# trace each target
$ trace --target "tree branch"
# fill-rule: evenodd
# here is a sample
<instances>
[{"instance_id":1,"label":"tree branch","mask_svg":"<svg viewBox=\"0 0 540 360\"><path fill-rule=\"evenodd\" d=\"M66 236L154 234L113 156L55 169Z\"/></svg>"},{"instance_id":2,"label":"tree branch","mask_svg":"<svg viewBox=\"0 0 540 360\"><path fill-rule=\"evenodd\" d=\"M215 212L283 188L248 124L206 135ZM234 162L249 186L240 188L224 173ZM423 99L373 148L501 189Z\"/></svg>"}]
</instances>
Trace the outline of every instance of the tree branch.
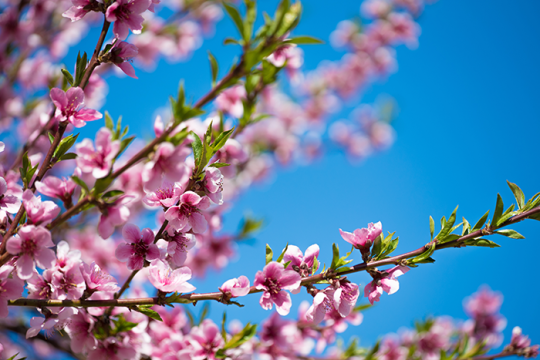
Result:
<instances>
[{"instance_id":1,"label":"tree branch","mask_svg":"<svg viewBox=\"0 0 540 360\"><path fill-rule=\"evenodd\" d=\"M163 305L163 300L157 297L152 297L148 298L118 299L118 298L107 300L61 300L21 299L7 301L9 306L57 307L97 307L112 306L127 307L141 305ZM382 260L358 264L348 268L347 270L336 273L331 269L323 273L306 277L302 279L301 286L310 285L320 281L344 275L368 270L380 266L394 264L399 264L401 260L411 258L419 255L425 251L426 247L424 246L416 250ZM177 299L182 299L188 302L194 302L204 300L212 300L229 304L224 298L222 292L213 292L209 293L193 293L180 295ZM450 247L461 247L463 242L469 239L485 235L479 230L455 240L436 247L436 251ZM524 220L533 215L540 213L540 206L513 217L502 224L498 228L510 225ZM249 294L263 292L254 286L250 288ZM117 298L129 287L129 282L127 280ZM136 272L134 271L128 280L132 279ZM451 242L452 246L445 246Z\"/></svg>"}]
</instances>

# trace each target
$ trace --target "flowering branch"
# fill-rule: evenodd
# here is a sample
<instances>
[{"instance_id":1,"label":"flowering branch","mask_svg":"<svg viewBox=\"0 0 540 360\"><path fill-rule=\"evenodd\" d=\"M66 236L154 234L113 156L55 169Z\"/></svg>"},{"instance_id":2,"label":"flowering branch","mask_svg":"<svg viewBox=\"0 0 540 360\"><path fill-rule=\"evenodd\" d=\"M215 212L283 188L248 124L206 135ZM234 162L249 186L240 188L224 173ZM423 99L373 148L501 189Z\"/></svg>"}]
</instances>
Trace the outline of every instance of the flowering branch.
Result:
<instances>
[{"instance_id":1,"label":"flowering branch","mask_svg":"<svg viewBox=\"0 0 540 360\"><path fill-rule=\"evenodd\" d=\"M157 297L126 299L117 299L129 287L129 283L138 271L133 271L129 278L125 283L115 299L105 300L52 300L30 299L19 299L7 301L9 306L58 307L97 307L112 306L127 307L141 305L163 305L168 303L181 302L189 303L204 300L212 300L229 304L229 299L224 298L224 292L197 293L184 294L170 297L165 299ZM351 267L342 268L338 273L331 269L322 273L305 277L301 281L302 287L344 275L372 269L381 266L395 264L399 264L404 260L415 257L427 250L425 246L418 249L406 253L381 260L357 264ZM487 229L482 229L461 237L457 240L436 246L434 250L439 250L454 247L462 247L465 241L482 236L494 234L490 231L486 233ZM509 219L499 226L490 228L492 230L520 222L536 214L540 214L540 206L539 206ZM254 286L250 286L248 294L259 293L263 291Z\"/></svg>"}]
</instances>

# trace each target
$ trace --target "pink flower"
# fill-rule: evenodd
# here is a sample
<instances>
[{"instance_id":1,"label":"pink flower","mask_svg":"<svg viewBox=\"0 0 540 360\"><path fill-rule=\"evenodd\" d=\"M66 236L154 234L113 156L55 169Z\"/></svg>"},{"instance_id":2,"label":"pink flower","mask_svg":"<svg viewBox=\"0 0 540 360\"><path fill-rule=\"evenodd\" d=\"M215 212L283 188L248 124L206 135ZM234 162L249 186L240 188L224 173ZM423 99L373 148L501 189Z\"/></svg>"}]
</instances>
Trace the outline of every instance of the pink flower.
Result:
<instances>
[{"instance_id":1,"label":"pink flower","mask_svg":"<svg viewBox=\"0 0 540 360\"><path fill-rule=\"evenodd\" d=\"M218 168L212 167L208 167L205 172L204 185L204 189L206 194L215 204L222 205L223 203L223 176Z\"/></svg>"},{"instance_id":2,"label":"pink flower","mask_svg":"<svg viewBox=\"0 0 540 360\"><path fill-rule=\"evenodd\" d=\"M219 349L223 347L225 343L218 327L210 319L206 319L198 326L192 328L189 335L190 337L190 343L194 349L193 353L191 354L191 358L200 359L216 360L215 354Z\"/></svg>"},{"instance_id":3,"label":"pink flower","mask_svg":"<svg viewBox=\"0 0 540 360\"><path fill-rule=\"evenodd\" d=\"M129 270L138 270L143 268L145 259L149 261L157 259L161 256L158 247L154 243L154 234L152 230L148 228L143 229L142 232L136 225L128 224L123 227L122 234L127 243L120 244L117 248L115 253L118 260L124 262L128 262L127 266Z\"/></svg>"},{"instance_id":4,"label":"pink flower","mask_svg":"<svg viewBox=\"0 0 540 360\"><path fill-rule=\"evenodd\" d=\"M71 341L71 349L76 353L80 353L96 348L97 344L97 341L93 335L92 331L94 327L95 321L93 317L88 314L85 310L79 310L79 312L71 317L69 322L66 326L65 330L69 334Z\"/></svg>"},{"instance_id":5,"label":"pink flower","mask_svg":"<svg viewBox=\"0 0 540 360\"><path fill-rule=\"evenodd\" d=\"M20 200L16 196L7 194L8 190L8 186L6 180L2 177L0 177L0 223L4 221L7 217L7 213L11 213L13 214L18 212L20 205Z\"/></svg>"},{"instance_id":6,"label":"pink flower","mask_svg":"<svg viewBox=\"0 0 540 360\"><path fill-rule=\"evenodd\" d=\"M33 299L52 299L54 292L54 288L52 284L52 276L55 270L51 269L47 269L41 275L36 271L34 271L33 276L29 279L27 279L28 298Z\"/></svg>"},{"instance_id":7,"label":"pink flower","mask_svg":"<svg viewBox=\"0 0 540 360\"><path fill-rule=\"evenodd\" d=\"M192 277L191 270L187 267L182 267L175 270L172 270L168 264L162 260L156 260L149 266L149 281L159 290L166 293L169 292L179 292L181 293L190 292L196 289L195 287L187 282Z\"/></svg>"},{"instance_id":8,"label":"pink flower","mask_svg":"<svg viewBox=\"0 0 540 360\"><path fill-rule=\"evenodd\" d=\"M142 176L145 186L149 190L153 190L158 189L162 182L162 178L171 182L181 182L183 177L187 174L187 168L184 162L186 157L191 152L185 147L175 147L172 143L164 142L159 145L152 160L146 164Z\"/></svg>"},{"instance_id":9,"label":"pink flower","mask_svg":"<svg viewBox=\"0 0 540 360\"><path fill-rule=\"evenodd\" d=\"M117 198L114 204L109 205L107 208L101 210L102 213L100 219L98 226L98 234L104 239L110 237L114 232L116 226L120 226L126 223L130 215L130 210L124 205L132 200L132 196L126 195L122 195Z\"/></svg>"},{"instance_id":10,"label":"pink flower","mask_svg":"<svg viewBox=\"0 0 540 360\"><path fill-rule=\"evenodd\" d=\"M515 326L512 331L512 336L510 346L511 346L515 349L524 349L530 346L531 342L532 341L528 338L529 337L522 334L522 328Z\"/></svg>"},{"instance_id":11,"label":"pink flower","mask_svg":"<svg viewBox=\"0 0 540 360\"><path fill-rule=\"evenodd\" d=\"M125 40L129 33L130 28L134 34L140 34L144 18L140 15L148 9L151 4L151 0L116 0L113 4L108 7L106 13L106 20L110 22L114 22L113 32L116 38L120 40Z\"/></svg>"},{"instance_id":12,"label":"pink flower","mask_svg":"<svg viewBox=\"0 0 540 360\"><path fill-rule=\"evenodd\" d=\"M291 299L290 295L283 290L296 291L300 286L301 278L299 274L294 271L286 270L284 269L282 264L275 262L270 262L263 270L257 272L254 284L257 289L264 291L259 303L264 309L268 310L272 309L274 303L276 304L276 308L278 313L283 316L288 314L292 305Z\"/></svg>"},{"instance_id":13,"label":"pink flower","mask_svg":"<svg viewBox=\"0 0 540 360\"><path fill-rule=\"evenodd\" d=\"M137 79L137 76L135 75L135 71L129 60L134 57L138 55L138 50L136 46L123 41L117 41L111 49L110 52L111 56L110 61L115 65L121 69L125 74L133 78Z\"/></svg>"},{"instance_id":14,"label":"pink flower","mask_svg":"<svg viewBox=\"0 0 540 360\"><path fill-rule=\"evenodd\" d=\"M33 275L35 268L34 261L41 268L45 269L50 268L54 265L55 257L53 250L46 248L55 246L52 241L50 232L41 226L28 225L23 227L19 230L18 234L12 237L8 240L6 248L9 253L13 255L19 255L16 261L17 273L18 277L24 280L29 279Z\"/></svg>"},{"instance_id":15,"label":"pink flower","mask_svg":"<svg viewBox=\"0 0 540 360\"><path fill-rule=\"evenodd\" d=\"M294 270L300 273L301 276L303 277L311 275L314 262L315 258L319 256L319 246L315 244L310 246L306 251L305 257L302 252L298 247L293 245L289 245L287 250L284 255L282 262L285 263L290 262L288 266L287 265L287 270Z\"/></svg>"},{"instance_id":16,"label":"pink flower","mask_svg":"<svg viewBox=\"0 0 540 360\"><path fill-rule=\"evenodd\" d=\"M219 288L224 294L229 293L233 297L237 297L244 296L248 294L250 290L250 284L249 279L245 276L239 276L241 277L228 280Z\"/></svg>"},{"instance_id":17,"label":"pink flower","mask_svg":"<svg viewBox=\"0 0 540 360\"><path fill-rule=\"evenodd\" d=\"M60 122L68 121L76 127L83 127L86 123L86 121L91 121L103 118L102 114L95 110L84 108L84 91L79 87L72 87L66 92L58 88L51 89L50 96L55 106L56 106L55 119Z\"/></svg>"},{"instance_id":18,"label":"pink flower","mask_svg":"<svg viewBox=\"0 0 540 360\"><path fill-rule=\"evenodd\" d=\"M77 165L83 173L92 173L92 176L98 179L106 177L111 169L112 161L117 154L121 143L118 140L112 141L112 134L110 130L104 127L97 132L95 141L96 147L95 149L90 139L84 139L81 143L76 145L77 160Z\"/></svg>"},{"instance_id":19,"label":"pink flower","mask_svg":"<svg viewBox=\"0 0 540 360\"><path fill-rule=\"evenodd\" d=\"M488 287L482 287L478 292L469 297L464 300L464 304L465 310L468 315L472 317L477 317L482 315L497 314L502 304L503 298L502 294L495 292L491 291Z\"/></svg>"},{"instance_id":20,"label":"pink flower","mask_svg":"<svg viewBox=\"0 0 540 360\"><path fill-rule=\"evenodd\" d=\"M73 22L77 21L81 19L89 12L90 12L91 0L72 0L72 6L66 11L61 16L68 18Z\"/></svg>"},{"instance_id":21,"label":"pink flower","mask_svg":"<svg viewBox=\"0 0 540 360\"><path fill-rule=\"evenodd\" d=\"M81 252L78 250L70 250L69 244L65 241L60 241L57 245L56 265L54 269L65 271L75 265L79 266L81 256Z\"/></svg>"},{"instance_id":22,"label":"pink flower","mask_svg":"<svg viewBox=\"0 0 540 360\"><path fill-rule=\"evenodd\" d=\"M379 301L383 291L387 292L389 295L393 294L398 291L399 287L399 283L396 278L402 275L411 269L405 266L398 265L391 269L387 272L387 276L381 279L375 280L375 279L367 285L364 290L364 296L368 298L371 304Z\"/></svg>"},{"instance_id":23,"label":"pink flower","mask_svg":"<svg viewBox=\"0 0 540 360\"><path fill-rule=\"evenodd\" d=\"M64 201L70 199L74 191L76 185L70 178L66 179L65 178L61 179L53 176L48 176L42 181L37 181L35 184L37 191L44 195L60 199Z\"/></svg>"},{"instance_id":24,"label":"pink flower","mask_svg":"<svg viewBox=\"0 0 540 360\"><path fill-rule=\"evenodd\" d=\"M243 113L243 106L242 99L246 98L246 93L245 88L241 85L237 85L225 90L220 94L216 97L216 105L219 110L231 115L236 118L242 117Z\"/></svg>"},{"instance_id":25,"label":"pink flower","mask_svg":"<svg viewBox=\"0 0 540 360\"><path fill-rule=\"evenodd\" d=\"M10 265L3 265L0 269L0 318L6 318L8 315L8 308L7 301L18 298L22 293L24 289L24 282L17 278L18 277L9 278L9 275L13 272L14 267Z\"/></svg>"},{"instance_id":26,"label":"pink flower","mask_svg":"<svg viewBox=\"0 0 540 360\"><path fill-rule=\"evenodd\" d=\"M177 184L169 183L171 182L164 181L161 187L154 192L147 192L145 198L144 196L143 201L146 205L154 207L155 206L163 206L164 208L168 208L175 205L178 201L182 193L181 187Z\"/></svg>"},{"instance_id":27,"label":"pink flower","mask_svg":"<svg viewBox=\"0 0 540 360\"><path fill-rule=\"evenodd\" d=\"M52 275L52 283L54 290L54 297L61 300L69 300L78 299L82 296L86 286L78 264L74 264L65 271L55 271Z\"/></svg>"},{"instance_id":28,"label":"pink flower","mask_svg":"<svg viewBox=\"0 0 540 360\"><path fill-rule=\"evenodd\" d=\"M176 231L186 232L192 229L193 232L197 234L204 233L207 229L208 225L206 219L200 212L201 209L204 210L210 206L210 200L206 197L201 197L197 194L191 191L186 191L180 198L180 205L171 207L165 212L165 217L169 222L169 226Z\"/></svg>"},{"instance_id":29,"label":"pink flower","mask_svg":"<svg viewBox=\"0 0 540 360\"><path fill-rule=\"evenodd\" d=\"M28 189L23 194L23 204L26 211L27 217L30 223L37 225L45 225L51 222L59 213L60 209L54 202L50 201L41 201L41 196L34 196L33 192Z\"/></svg>"},{"instance_id":30,"label":"pink flower","mask_svg":"<svg viewBox=\"0 0 540 360\"><path fill-rule=\"evenodd\" d=\"M78 310L72 307L65 307L57 314L49 314L46 318L36 317L32 317L30 321L30 327L26 334L26 339L36 336L41 330L45 330L48 334L51 333L53 328L57 330L62 330L66 325L70 319L73 315L77 314Z\"/></svg>"},{"instance_id":31,"label":"pink flower","mask_svg":"<svg viewBox=\"0 0 540 360\"><path fill-rule=\"evenodd\" d=\"M130 342L130 338L126 336L123 341L115 337L109 337L103 340L98 341L97 346L88 352L87 360L101 360L105 359L110 360L125 360L138 359L140 355L139 355Z\"/></svg>"},{"instance_id":32,"label":"pink flower","mask_svg":"<svg viewBox=\"0 0 540 360\"><path fill-rule=\"evenodd\" d=\"M345 241L351 243L354 247L358 249L362 252L369 252L369 249L374 241L382 232L382 226L381 222L377 222L376 224L370 223L367 228L357 229L352 233L347 232L340 230L341 235Z\"/></svg>"},{"instance_id":33,"label":"pink flower","mask_svg":"<svg viewBox=\"0 0 540 360\"><path fill-rule=\"evenodd\" d=\"M332 285L328 287L323 291L320 291L315 295L312 306L306 311L306 318L312 321L316 324L320 323L328 312L336 312L340 318L344 318L350 315L359 297L359 292L358 285L355 284L343 279L337 281Z\"/></svg>"},{"instance_id":34,"label":"pink flower","mask_svg":"<svg viewBox=\"0 0 540 360\"><path fill-rule=\"evenodd\" d=\"M174 236L166 235L165 234L165 238L168 242L167 248L167 252L171 257L173 263L177 266L181 266L185 263L187 256L187 251L191 249L196 244L196 240L194 234L184 234L179 232L175 232Z\"/></svg>"},{"instance_id":35,"label":"pink flower","mask_svg":"<svg viewBox=\"0 0 540 360\"><path fill-rule=\"evenodd\" d=\"M338 313L344 318L348 316L353 310L359 296L359 289L357 285L348 281L344 279L339 279L341 280L335 282L333 286L329 287L327 293L333 302L333 306Z\"/></svg>"},{"instance_id":36,"label":"pink flower","mask_svg":"<svg viewBox=\"0 0 540 360\"><path fill-rule=\"evenodd\" d=\"M112 276L106 273L93 261L90 265L83 263L80 264L80 268L81 272L86 284L87 289L93 292L98 291L111 292L115 292L119 290L116 279Z\"/></svg>"}]
</instances>

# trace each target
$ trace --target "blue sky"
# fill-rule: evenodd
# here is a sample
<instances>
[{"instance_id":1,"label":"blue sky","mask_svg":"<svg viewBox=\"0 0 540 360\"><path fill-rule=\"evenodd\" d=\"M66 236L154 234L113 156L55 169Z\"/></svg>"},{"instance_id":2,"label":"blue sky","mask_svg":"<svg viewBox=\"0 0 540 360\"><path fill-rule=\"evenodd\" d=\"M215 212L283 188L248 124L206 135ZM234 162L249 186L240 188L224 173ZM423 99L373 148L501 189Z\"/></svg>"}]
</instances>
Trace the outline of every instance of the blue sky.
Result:
<instances>
[{"instance_id":1,"label":"blue sky","mask_svg":"<svg viewBox=\"0 0 540 360\"><path fill-rule=\"evenodd\" d=\"M358 165L351 165L345 155L334 150L313 165L279 169L272 183L252 188L226 216L226 229L234 230L246 209L266 219L266 226L253 245L242 244L237 248L239 256L226 271L209 276L205 282L197 282L198 291L213 290L227 279L244 274L253 280L255 272L264 266L264 244L269 242L277 253L288 242L304 249L316 242L321 248L321 262L330 263L332 241L347 249L339 234L339 228L350 231L381 220L385 231L396 231L400 238L399 253L418 248L429 241L429 216L439 219L460 205L458 216L464 216L473 223L488 209L493 209L498 191L509 204L514 200L505 180L517 183L529 197L540 190L538 162L538 137L540 133L539 85L540 81L539 56L540 24L537 20L540 4L534 1L443 1L428 6L419 20L422 30L419 49L412 51L403 46L397 49L399 68L397 73L371 87L359 101L371 102L381 93L391 94L399 104L400 112L394 123L398 139L391 149ZM451 249L435 253L436 264L419 266L400 278L401 289L392 296L383 295L380 304L365 313L364 323L347 331L344 336L358 335L364 345L372 344L380 335L398 330L429 314L465 318L461 301L484 284L504 294L502 312L508 321L504 340L509 341L512 327L519 324L535 343L540 343L540 293L535 269L540 245L540 223L530 220L513 227L528 239L517 240L496 236L490 238L503 246L497 249L475 248ZM128 78L110 78L109 93L105 107L115 118L121 114L133 132L147 139L153 136L152 124L155 109L166 105L168 96L175 93L180 79L185 79L187 93L196 98L209 90L210 78L206 49L211 49L225 70L238 50L220 45L234 31L229 20L225 19L217 25L216 37L206 41L189 62L171 65L162 60L154 74L138 70L139 81ZM328 42L329 34L340 20L355 17L359 12L359 1L328 2L321 0L305 1L303 19L295 34L316 36ZM242 299L245 308L228 307L228 318L259 322L271 314L258 306L258 295ZM305 47L305 69L314 69L322 59L337 59L343 56L328 45ZM211 304L211 317L219 322L225 305ZM363 285L370 280L366 274L353 274L349 279ZM293 297L293 318L298 304L307 295ZM98 124L88 124L86 136L97 129ZM264 8L273 9L273 2L264 2ZM83 43L90 50L92 41ZM96 39L93 31L87 39Z\"/></svg>"}]
</instances>

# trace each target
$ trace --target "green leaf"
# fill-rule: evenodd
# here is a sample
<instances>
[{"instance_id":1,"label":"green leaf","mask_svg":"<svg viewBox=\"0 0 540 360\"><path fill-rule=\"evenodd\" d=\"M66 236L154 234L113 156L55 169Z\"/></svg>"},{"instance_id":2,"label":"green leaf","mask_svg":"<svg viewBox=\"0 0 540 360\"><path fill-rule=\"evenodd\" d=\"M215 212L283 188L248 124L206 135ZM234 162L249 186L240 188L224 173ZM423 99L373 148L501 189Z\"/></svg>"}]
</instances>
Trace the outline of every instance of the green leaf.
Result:
<instances>
[{"instance_id":1,"label":"green leaf","mask_svg":"<svg viewBox=\"0 0 540 360\"><path fill-rule=\"evenodd\" d=\"M62 155L59 160L60 161L68 160L72 160L77 158L77 154L75 153L67 153L63 155Z\"/></svg>"},{"instance_id":2,"label":"green leaf","mask_svg":"<svg viewBox=\"0 0 540 360\"><path fill-rule=\"evenodd\" d=\"M517 202L518 208L521 209L524 207L525 201L525 196L521 189L516 184L511 182L507 180L507 182L509 186L512 191Z\"/></svg>"},{"instance_id":3,"label":"green leaf","mask_svg":"<svg viewBox=\"0 0 540 360\"><path fill-rule=\"evenodd\" d=\"M239 41L232 38L225 38L224 41L224 45L234 44L237 45L242 45Z\"/></svg>"},{"instance_id":4,"label":"green leaf","mask_svg":"<svg viewBox=\"0 0 540 360\"><path fill-rule=\"evenodd\" d=\"M243 330L236 334L224 345L223 349L225 350L238 347L253 337L256 333L257 326L256 324L252 325L249 322L244 328Z\"/></svg>"},{"instance_id":5,"label":"green leaf","mask_svg":"<svg viewBox=\"0 0 540 360\"><path fill-rule=\"evenodd\" d=\"M48 136L51 146L54 141L54 137L50 132L46 133L48 134Z\"/></svg>"},{"instance_id":6,"label":"green leaf","mask_svg":"<svg viewBox=\"0 0 540 360\"><path fill-rule=\"evenodd\" d=\"M223 314L221 328L221 334L224 341L228 340L227 339L227 333L225 328L226 324L227 314L226 316L226 311L224 311Z\"/></svg>"},{"instance_id":7,"label":"green leaf","mask_svg":"<svg viewBox=\"0 0 540 360\"><path fill-rule=\"evenodd\" d=\"M311 44L324 44L324 41L321 40L314 37L308 36L299 36L288 39L283 43L290 44L296 44L300 45L300 44L304 45Z\"/></svg>"},{"instance_id":8,"label":"green leaf","mask_svg":"<svg viewBox=\"0 0 540 360\"><path fill-rule=\"evenodd\" d=\"M269 264L273 259L273 253L271 248L268 243L267 245L266 243L266 264Z\"/></svg>"},{"instance_id":9,"label":"green leaf","mask_svg":"<svg viewBox=\"0 0 540 360\"><path fill-rule=\"evenodd\" d=\"M113 322L115 326L114 331L115 335L116 334L129 331L136 327L138 323L129 322L124 318L123 314L120 314L117 319L112 319Z\"/></svg>"},{"instance_id":10,"label":"green leaf","mask_svg":"<svg viewBox=\"0 0 540 360\"><path fill-rule=\"evenodd\" d=\"M383 235L382 233L374 240L372 249L371 250L371 255L374 259L375 258L382 252L382 247Z\"/></svg>"},{"instance_id":11,"label":"green leaf","mask_svg":"<svg viewBox=\"0 0 540 360\"><path fill-rule=\"evenodd\" d=\"M114 128L114 123L108 111L105 111L105 124L106 128L108 128L112 132Z\"/></svg>"},{"instance_id":12,"label":"green leaf","mask_svg":"<svg viewBox=\"0 0 540 360\"><path fill-rule=\"evenodd\" d=\"M429 248L428 248L421 254L417 256L411 260L414 263L421 263L427 260L428 260L435 250L436 244L437 243L432 243Z\"/></svg>"},{"instance_id":13,"label":"green leaf","mask_svg":"<svg viewBox=\"0 0 540 360\"><path fill-rule=\"evenodd\" d=\"M498 221L503 213L504 209L504 203L499 193L497 196L496 208L492 219L492 224L496 224L499 222Z\"/></svg>"},{"instance_id":14,"label":"green leaf","mask_svg":"<svg viewBox=\"0 0 540 360\"><path fill-rule=\"evenodd\" d=\"M61 71L64 76L64 77L71 86L73 86L74 82L73 76L71 75L69 71L65 69L61 69Z\"/></svg>"},{"instance_id":15,"label":"green leaf","mask_svg":"<svg viewBox=\"0 0 540 360\"><path fill-rule=\"evenodd\" d=\"M215 163L210 164L209 167L221 168L222 167L230 166L230 164L226 163L215 162Z\"/></svg>"},{"instance_id":16,"label":"green leaf","mask_svg":"<svg viewBox=\"0 0 540 360\"><path fill-rule=\"evenodd\" d=\"M337 243L333 243L332 248L333 252L333 256L332 261L330 267L332 269L336 269L339 259L339 249L338 245L335 244Z\"/></svg>"},{"instance_id":17,"label":"green leaf","mask_svg":"<svg viewBox=\"0 0 540 360\"><path fill-rule=\"evenodd\" d=\"M120 145L120 147L116 156L115 155L115 159L118 159L135 138L135 135L134 135L127 138L121 140Z\"/></svg>"},{"instance_id":18,"label":"green leaf","mask_svg":"<svg viewBox=\"0 0 540 360\"><path fill-rule=\"evenodd\" d=\"M245 215L244 218L240 224L240 229L239 236L238 234L239 239L244 239L249 237L263 226L264 220L262 219L256 219L249 215Z\"/></svg>"},{"instance_id":19,"label":"green leaf","mask_svg":"<svg viewBox=\"0 0 540 360\"><path fill-rule=\"evenodd\" d=\"M459 206L457 206L449 218L445 223L443 227L439 233L436 237L439 242L440 243L444 242L445 238L448 234L449 235L454 225L456 218L456 214L458 207Z\"/></svg>"},{"instance_id":20,"label":"green leaf","mask_svg":"<svg viewBox=\"0 0 540 360\"><path fill-rule=\"evenodd\" d=\"M92 191L96 195L100 194L106 190L110 185L112 182L114 180L108 177L104 177L106 178L101 178L97 180Z\"/></svg>"},{"instance_id":21,"label":"green leaf","mask_svg":"<svg viewBox=\"0 0 540 360\"><path fill-rule=\"evenodd\" d=\"M470 230L470 223L463 217L462 216L463 222L462 236L468 234Z\"/></svg>"},{"instance_id":22,"label":"green leaf","mask_svg":"<svg viewBox=\"0 0 540 360\"><path fill-rule=\"evenodd\" d=\"M203 307L201 311L201 314L199 318L198 325L199 327L201 324L207 316L209 312L209 304L210 303L206 302Z\"/></svg>"},{"instance_id":23,"label":"green leaf","mask_svg":"<svg viewBox=\"0 0 540 360\"><path fill-rule=\"evenodd\" d=\"M61 158L74 144L78 138L79 134L74 135L72 134L61 140L58 147L55 151L53 157L57 159L57 160Z\"/></svg>"},{"instance_id":24,"label":"green leaf","mask_svg":"<svg viewBox=\"0 0 540 360\"><path fill-rule=\"evenodd\" d=\"M171 295L167 297L166 298L165 300L167 304L179 303L182 304L188 304L193 303L193 301L188 299L182 298L182 293L178 293L176 292ZM189 312L187 308L183 309L186 310L186 314L190 317L190 321L192 326L195 326L193 315Z\"/></svg>"},{"instance_id":25,"label":"green leaf","mask_svg":"<svg viewBox=\"0 0 540 360\"><path fill-rule=\"evenodd\" d=\"M479 230L483 227L489 215L489 211L490 213L489 209L478 221L474 226L471 231L472 232Z\"/></svg>"},{"instance_id":26,"label":"green leaf","mask_svg":"<svg viewBox=\"0 0 540 360\"><path fill-rule=\"evenodd\" d=\"M283 259L285 254L288 249L288 243L287 241L286 247L285 247L280 255L276 261L279 262L281 262Z\"/></svg>"},{"instance_id":27,"label":"green leaf","mask_svg":"<svg viewBox=\"0 0 540 360\"><path fill-rule=\"evenodd\" d=\"M315 256L314 259L313 267L312 268L311 275L315 274L319 267L319 262L317 258L317 256ZM286 265L285 268L287 267Z\"/></svg>"},{"instance_id":28,"label":"green leaf","mask_svg":"<svg viewBox=\"0 0 540 360\"><path fill-rule=\"evenodd\" d=\"M226 2L223 2L226 11L233 21L237 28L239 32L240 36L244 37L244 27L242 18L239 12L235 7L231 5Z\"/></svg>"},{"instance_id":29,"label":"green leaf","mask_svg":"<svg viewBox=\"0 0 540 360\"><path fill-rule=\"evenodd\" d=\"M433 240L434 232L435 228L435 224L434 220L431 215L430 218L430 226L431 240Z\"/></svg>"},{"instance_id":30,"label":"green leaf","mask_svg":"<svg viewBox=\"0 0 540 360\"><path fill-rule=\"evenodd\" d=\"M215 153L216 152L222 148L226 143L229 138L233 133L235 129L234 126L232 129L225 131L218 135L214 142L212 144L212 149Z\"/></svg>"},{"instance_id":31,"label":"green leaf","mask_svg":"<svg viewBox=\"0 0 540 360\"><path fill-rule=\"evenodd\" d=\"M513 239L525 239L525 237L516 231L515 230L507 229L502 229L500 230L494 232L496 233Z\"/></svg>"},{"instance_id":32,"label":"green leaf","mask_svg":"<svg viewBox=\"0 0 540 360\"><path fill-rule=\"evenodd\" d=\"M106 199L109 198L117 196L124 194L124 191L120 190L111 190L102 195L102 198Z\"/></svg>"},{"instance_id":33,"label":"green leaf","mask_svg":"<svg viewBox=\"0 0 540 360\"><path fill-rule=\"evenodd\" d=\"M216 82L219 70L219 67L217 61L210 51L208 51L208 57L210 62L212 75L212 84L214 85Z\"/></svg>"},{"instance_id":34,"label":"green leaf","mask_svg":"<svg viewBox=\"0 0 540 360\"><path fill-rule=\"evenodd\" d=\"M468 240L463 243L464 244L468 246L474 246L485 247L494 248L499 247L501 246L492 241L485 239L481 238L477 238L475 239Z\"/></svg>"},{"instance_id":35,"label":"green leaf","mask_svg":"<svg viewBox=\"0 0 540 360\"><path fill-rule=\"evenodd\" d=\"M71 176L72 180L83 189L88 193L89 191L89 189L87 185L83 180L76 176Z\"/></svg>"},{"instance_id":36,"label":"green leaf","mask_svg":"<svg viewBox=\"0 0 540 360\"><path fill-rule=\"evenodd\" d=\"M186 139L189 134L187 128L183 128L183 129L168 139L168 141L172 143L174 146L178 146L180 144Z\"/></svg>"},{"instance_id":37,"label":"green leaf","mask_svg":"<svg viewBox=\"0 0 540 360\"><path fill-rule=\"evenodd\" d=\"M191 133L193 136L194 140L192 144L192 145L194 156L196 167L198 167L200 163L202 155L203 149L203 144L201 140L197 134L192 131Z\"/></svg>"},{"instance_id":38,"label":"green leaf","mask_svg":"<svg viewBox=\"0 0 540 360\"><path fill-rule=\"evenodd\" d=\"M156 311L151 309L150 307L154 306L152 305L138 305L140 306L135 306L131 308L133 310L141 313L147 316L152 319L159 321L163 321L160 315Z\"/></svg>"}]
</instances>

